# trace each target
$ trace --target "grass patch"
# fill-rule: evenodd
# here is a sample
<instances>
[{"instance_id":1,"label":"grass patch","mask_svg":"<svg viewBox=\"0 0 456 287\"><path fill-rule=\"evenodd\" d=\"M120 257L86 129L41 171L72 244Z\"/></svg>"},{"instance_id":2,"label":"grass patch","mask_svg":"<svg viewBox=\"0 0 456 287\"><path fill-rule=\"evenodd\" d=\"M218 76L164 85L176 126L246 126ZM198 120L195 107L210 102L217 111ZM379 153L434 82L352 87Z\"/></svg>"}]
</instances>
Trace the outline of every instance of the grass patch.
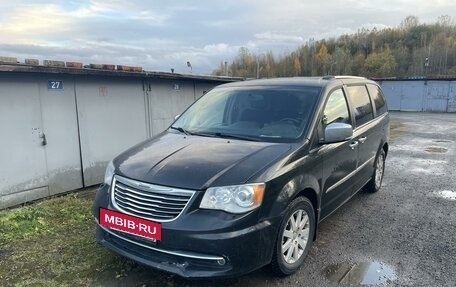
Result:
<instances>
[{"instance_id":1,"label":"grass patch","mask_svg":"<svg viewBox=\"0 0 456 287\"><path fill-rule=\"evenodd\" d=\"M78 197L73 194L43 201L24 207L0 212L0 286L100 286L107 278L118 281L135 264L131 261L123 259L97 244L95 240L95 224L92 218L91 211L92 201Z\"/></svg>"},{"instance_id":2,"label":"grass patch","mask_svg":"<svg viewBox=\"0 0 456 287\"><path fill-rule=\"evenodd\" d=\"M86 200L82 200L73 195L62 197L40 202L36 204L20 208L0 212L0 243L8 243L15 240L22 239L30 239L39 235L54 234L66 228L64 227L80 228L86 225L87 222L91 220L90 202Z\"/></svg>"},{"instance_id":3,"label":"grass patch","mask_svg":"<svg viewBox=\"0 0 456 287\"><path fill-rule=\"evenodd\" d=\"M233 286L233 281L189 281L168 273L155 270L117 255L96 243L95 234L96 225L91 215L92 199L78 197L76 193L68 195L41 201L27 206L9 210L0 211L0 287L7 286L43 286L48 287L59 286L107 286L111 287L120 286L149 287L153 286L162 287L192 287Z\"/></svg>"}]
</instances>

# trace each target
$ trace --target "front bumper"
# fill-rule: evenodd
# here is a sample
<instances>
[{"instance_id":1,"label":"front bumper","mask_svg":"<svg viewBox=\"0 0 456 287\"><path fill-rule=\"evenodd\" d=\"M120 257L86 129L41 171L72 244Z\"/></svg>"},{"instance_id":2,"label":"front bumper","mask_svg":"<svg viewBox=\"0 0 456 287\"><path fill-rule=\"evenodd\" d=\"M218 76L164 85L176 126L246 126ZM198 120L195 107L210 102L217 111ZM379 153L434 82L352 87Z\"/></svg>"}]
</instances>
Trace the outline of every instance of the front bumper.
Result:
<instances>
[{"instance_id":1,"label":"front bumper","mask_svg":"<svg viewBox=\"0 0 456 287\"><path fill-rule=\"evenodd\" d=\"M121 255L151 267L176 274L183 277L192 278L221 277L231 277L248 273L270 263L275 243L279 219L259 222L257 212L241 216L228 215L222 211L195 210L187 212L174 221L162 223L162 241L154 242L132 235L113 230L103 226L97 225L97 242L111 250ZM102 186L97 193L93 210L95 218L98 224L98 211L100 207L114 210L109 201L108 187Z\"/></svg>"}]
</instances>

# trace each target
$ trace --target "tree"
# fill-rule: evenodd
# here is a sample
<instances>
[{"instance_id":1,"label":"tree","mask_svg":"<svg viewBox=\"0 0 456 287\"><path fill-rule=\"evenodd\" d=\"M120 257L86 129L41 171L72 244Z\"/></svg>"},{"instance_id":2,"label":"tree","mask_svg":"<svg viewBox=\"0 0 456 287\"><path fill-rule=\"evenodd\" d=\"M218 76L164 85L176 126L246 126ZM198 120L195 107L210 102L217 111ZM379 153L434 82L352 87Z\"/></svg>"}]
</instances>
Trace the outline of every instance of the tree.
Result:
<instances>
[{"instance_id":1,"label":"tree","mask_svg":"<svg viewBox=\"0 0 456 287\"><path fill-rule=\"evenodd\" d=\"M299 58L295 57L297 58L294 58L294 76L297 76L301 75L301 64Z\"/></svg>"},{"instance_id":2,"label":"tree","mask_svg":"<svg viewBox=\"0 0 456 287\"><path fill-rule=\"evenodd\" d=\"M375 52L368 55L364 64L365 71L367 76L374 77L388 77L394 74L397 64L393 55L388 47L381 52Z\"/></svg>"},{"instance_id":3,"label":"tree","mask_svg":"<svg viewBox=\"0 0 456 287\"><path fill-rule=\"evenodd\" d=\"M407 16L401 23L400 27L404 30L408 30L412 28L417 26L419 24L419 20L418 17L414 16Z\"/></svg>"},{"instance_id":4,"label":"tree","mask_svg":"<svg viewBox=\"0 0 456 287\"><path fill-rule=\"evenodd\" d=\"M244 47L240 49L238 54L229 66L230 75L250 78L255 77L258 69L261 77L303 76L319 76L329 74L349 74L374 77L402 77L423 75L456 74L456 26L454 21L449 15L443 15L438 18L435 23L427 24L420 24L417 17L409 16L402 21L399 28L374 29L370 30L364 28L351 35L346 34L336 38L325 39L318 41L311 39L305 44L295 50L276 57L271 53L256 55ZM222 61L213 74L223 75L225 70Z\"/></svg>"},{"instance_id":5,"label":"tree","mask_svg":"<svg viewBox=\"0 0 456 287\"><path fill-rule=\"evenodd\" d=\"M323 43L322 42L318 51L315 55L315 58L317 62L319 65L319 72L324 75L328 73L328 66L330 58L330 54L329 54L326 46L324 42Z\"/></svg>"},{"instance_id":6,"label":"tree","mask_svg":"<svg viewBox=\"0 0 456 287\"><path fill-rule=\"evenodd\" d=\"M432 34L430 27L426 25L418 25L420 26L415 26L408 29L405 35L405 43L407 47L412 52L414 48L419 48L425 46L426 46L428 40L426 40L431 38Z\"/></svg>"},{"instance_id":7,"label":"tree","mask_svg":"<svg viewBox=\"0 0 456 287\"><path fill-rule=\"evenodd\" d=\"M340 74L344 74L346 75L351 73L351 56L347 50L343 48L337 47L334 52L331 56L330 63L331 63L330 74L334 74L335 75Z\"/></svg>"},{"instance_id":8,"label":"tree","mask_svg":"<svg viewBox=\"0 0 456 287\"><path fill-rule=\"evenodd\" d=\"M443 27L454 27L455 24L454 21L451 16L447 15L442 15L438 17L437 21L437 25L439 25Z\"/></svg>"},{"instance_id":9,"label":"tree","mask_svg":"<svg viewBox=\"0 0 456 287\"><path fill-rule=\"evenodd\" d=\"M351 66L352 74L356 76L361 76L365 75L364 68L365 61L365 57L363 53L362 52L358 52L353 58L351 62Z\"/></svg>"},{"instance_id":10,"label":"tree","mask_svg":"<svg viewBox=\"0 0 456 287\"><path fill-rule=\"evenodd\" d=\"M225 76L225 64L222 60L219 64L218 68L212 73L218 76Z\"/></svg>"},{"instance_id":11,"label":"tree","mask_svg":"<svg viewBox=\"0 0 456 287\"><path fill-rule=\"evenodd\" d=\"M242 46L239 50L237 57L230 66L230 70L232 71L234 77L235 76L243 77L247 78L251 77L252 78L256 77L256 63L255 56L250 52L248 48Z\"/></svg>"}]
</instances>

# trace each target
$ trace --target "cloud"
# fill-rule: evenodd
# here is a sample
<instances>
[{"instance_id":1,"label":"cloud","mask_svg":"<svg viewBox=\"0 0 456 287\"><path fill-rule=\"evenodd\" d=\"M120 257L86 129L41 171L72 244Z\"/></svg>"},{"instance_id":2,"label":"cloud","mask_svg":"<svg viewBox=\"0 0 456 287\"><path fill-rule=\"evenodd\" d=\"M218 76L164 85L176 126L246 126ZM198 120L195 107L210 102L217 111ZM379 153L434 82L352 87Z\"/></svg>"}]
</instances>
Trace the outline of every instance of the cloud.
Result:
<instances>
[{"instance_id":1,"label":"cloud","mask_svg":"<svg viewBox=\"0 0 456 287\"><path fill-rule=\"evenodd\" d=\"M204 51L210 54L217 54L232 53L237 51L238 49L238 47L232 47L225 43L217 43L219 44L215 44L205 45L203 48ZM236 49L236 51L233 50Z\"/></svg>"},{"instance_id":2,"label":"cloud","mask_svg":"<svg viewBox=\"0 0 456 287\"><path fill-rule=\"evenodd\" d=\"M265 33L260 33L254 34L255 39L256 39L263 42L274 42L289 43L300 44L304 43L305 40L301 36L293 35L289 35L276 33L268 32L263 32Z\"/></svg>"},{"instance_id":3,"label":"cloud","mask_svg":"<svg viewBox=\"0 0 456 287\"><path fill-rule=\"evenodd\" d=\"M422 22L433 21L439 16L456 10L456 1L438 0L432 2L421 0L373 1L357 0L314 2L298 0L261 0L244 0L223 2L204 0L189 1L181 0L167 1L125 0L82 0L72 1L50 0L17 0L1 2L0 7L0 55L24 58L75 60L87 63L104 63L140 65L149 70L167 71L171 68L183 72L188 71L186 61L191 61L194 72L209 73L222 61L230 61L237 53L240 47L247 47L255 53L273 52L278 55L294 50L311 38L318 39L353 33L362 27L379 29L398 25L407 15L417 15Z\"/></svg>"},{"instance_id":4,"label":"cloud","mask_svg":"<svg viewBox=\"0 0 456 287\"><path fill-rule=\"evenodd\" d=\"M71 18L66 17L59 6L53 5L41 5L43 6L28 7L28 9L18 9L9 15L4 15L2 22L1 30L2 36L0 41L4 43L6 42L27 43L33 42L35 43L39 42L46 43L45 39L40 39L39 35L48 31L51 33L59 33L65 31L70 26Z\"/></svg>"}]
</instances>

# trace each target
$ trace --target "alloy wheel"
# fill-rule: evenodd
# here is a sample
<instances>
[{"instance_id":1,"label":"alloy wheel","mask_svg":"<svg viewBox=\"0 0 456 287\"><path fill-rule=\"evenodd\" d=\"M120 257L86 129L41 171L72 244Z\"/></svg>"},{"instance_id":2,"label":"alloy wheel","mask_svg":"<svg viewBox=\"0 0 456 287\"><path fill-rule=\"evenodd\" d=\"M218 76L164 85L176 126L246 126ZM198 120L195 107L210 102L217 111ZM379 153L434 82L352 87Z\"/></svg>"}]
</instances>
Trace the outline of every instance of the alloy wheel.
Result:
<instances>
[{"instance_id":1,"label":"alloy wheel","mask_svg":"<svg viewBox=\"0 0 456 287\"><path fill-rule=\"evenodd\" d=\"M375 185L376 189L379 189L381 185L384 171L384 157L382 153L380 153L379 157L378 157L376 165L375 180Z\"/></svg>"},{"instance_id":2,"label":"alloy wheel","mask_svg":"<svg viewBox=\"0 0 456 287\"><path fill-rule=\"evenodd\" d=\"M282 255L285 262L289 264L292 264L298 261L302 256L307 245L309 239L310 233L310 224L309 217L306 211L302 209L298 209L290 216L285 227L282 238Z\"/></svg>"}]
</instances>

